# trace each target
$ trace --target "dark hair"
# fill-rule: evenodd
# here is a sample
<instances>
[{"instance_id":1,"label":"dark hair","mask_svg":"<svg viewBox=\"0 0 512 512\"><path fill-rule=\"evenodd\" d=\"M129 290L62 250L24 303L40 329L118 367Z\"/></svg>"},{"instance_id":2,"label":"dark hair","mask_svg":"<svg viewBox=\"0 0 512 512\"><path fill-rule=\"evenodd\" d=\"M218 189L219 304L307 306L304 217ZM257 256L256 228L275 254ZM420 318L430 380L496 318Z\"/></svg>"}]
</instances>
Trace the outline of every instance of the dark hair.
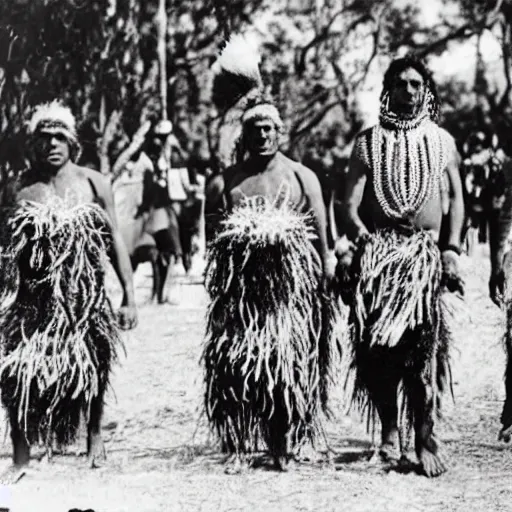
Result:
<instances>
[{"instance_id":1,"label":"dark hair","mask_svg":"<svg viewBox=\"0 0 512 512\"><path fill-rule=\"evenodd\" d=\"M431 119L436 122L439 118L440 102L436 84L433 79L432 74L423 62L419 58L409 55L404 57L393 60L385 73L383 83L383 89L380 98L381 102L393 87L396 76L403 71L409 68L415 69L422 77L428 90L430 91L431 95L430 103L428 107Z\"/></svg>"}]
</instances>

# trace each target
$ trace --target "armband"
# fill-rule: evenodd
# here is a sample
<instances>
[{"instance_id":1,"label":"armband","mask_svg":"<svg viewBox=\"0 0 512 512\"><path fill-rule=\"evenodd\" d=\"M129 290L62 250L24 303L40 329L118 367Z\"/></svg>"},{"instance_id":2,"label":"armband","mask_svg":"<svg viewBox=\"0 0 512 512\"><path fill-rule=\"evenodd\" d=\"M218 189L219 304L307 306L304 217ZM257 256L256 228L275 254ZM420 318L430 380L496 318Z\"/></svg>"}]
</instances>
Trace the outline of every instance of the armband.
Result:
<instances>
[{"instance_id":1,"label":"armband","mask_svg":"<svg viewBox=\"0 0 512 512\"><path fill-rule=\"evenodd\" d=\"M462 254L461 248L452 244L448 244L444 249L444 251L451 251L455 253L459 256Z\"/></svg>"}]
</instances>

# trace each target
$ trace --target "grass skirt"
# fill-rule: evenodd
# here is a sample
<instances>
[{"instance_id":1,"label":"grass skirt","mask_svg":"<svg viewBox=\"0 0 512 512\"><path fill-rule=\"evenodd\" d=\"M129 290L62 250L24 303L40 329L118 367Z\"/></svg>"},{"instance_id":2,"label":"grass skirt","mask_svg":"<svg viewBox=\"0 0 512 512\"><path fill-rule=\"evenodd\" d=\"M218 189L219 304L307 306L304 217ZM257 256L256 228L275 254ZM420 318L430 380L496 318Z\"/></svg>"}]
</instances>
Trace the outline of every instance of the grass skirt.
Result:
<instances>
[{"instance_id":1,"label":"grass skirt","mask_svg":"<svg viewBox=\"0 0 512 512\"><path fill-rule=\"evenodd\" d=\"M26 201L10 211L1 233L0 281L0 345L1 349L0 378L2 402L10 411L16 411L19 424L30 444L54 435L59 445L74 441L82 410L88 415L91 402L95 397L102 396L108 384L111 366L116 358L116 347L121 343L105 289L104 278L104 266L110 230L104 212L97 205L85 205L70 207L56 197L51 204L39 204Z\"/></svg>"},{"instance_id":2,"label":"grass skirt","mask_svg":"<svg viewBox=\"0 0 512 512\"><path fill-rule=\"evenodd\" d=\"M449 350L452 343L448 322L449 309L442 298L441 280L442 272L441 254L433 238L426 232L420 231L408 236L393 230L382 230L372 234L354 261L355 287L350 314L351 353L346 387L352 392L352 400L360 410L368 414L369 426L374 423L376 410L367 386L368 374L374 372L387 373L400 371L399 398L400 416L410 423L413 417L411 385L416 376L428 374L436 394L435 407L440 415L440 395L451 382Z\"/></svg>"},{"instance_id":3,"label":"grass skirt","mask_svg":"<svg viewBox=\"0 0 512 512\"><path fill-rule=\"evenodd\" d=\"M334 322L337 317L337 303L323 291L321 262L312 242L315 236L308 217L295 212L284 204L279 207L261 197L249 199L225 220L222 230L212 244L207 254L206 285L210 300L207 316L207 331L203 357L206 385L205 402L208 419L220 437L224 450L232 453L257 451L257 439L262 439L272 454L283 454L308 438L312 439L317 430L320 410L327 409L327 391L332 363L337 353L338 345L333 337Z\"/></svg>"}]
</instances>

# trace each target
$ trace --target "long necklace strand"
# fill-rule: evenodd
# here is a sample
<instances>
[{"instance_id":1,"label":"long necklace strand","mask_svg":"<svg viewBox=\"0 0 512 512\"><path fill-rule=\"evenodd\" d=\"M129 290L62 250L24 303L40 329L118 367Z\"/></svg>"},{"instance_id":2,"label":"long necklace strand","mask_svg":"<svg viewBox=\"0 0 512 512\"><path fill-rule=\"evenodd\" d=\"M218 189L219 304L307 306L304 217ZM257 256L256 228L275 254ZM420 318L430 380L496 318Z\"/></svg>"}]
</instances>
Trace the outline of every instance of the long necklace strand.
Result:
<instances>
[{"instance_id":1,"label":"long necklace strand","mask_svg":"<svg viewBox=\"0 0 512 512\"><path fill-rule=\"evenodd\" d=\"M399 219L415 215L422 207L432 192L439 184L446 161L446 142L442 132L435 123L425 120L417 126L407 129L388 130L379 125L373 127L371 132L369 154L373 171L373 181L376 198L386 215L392 218Z\"/></svg>"}]
</instances>

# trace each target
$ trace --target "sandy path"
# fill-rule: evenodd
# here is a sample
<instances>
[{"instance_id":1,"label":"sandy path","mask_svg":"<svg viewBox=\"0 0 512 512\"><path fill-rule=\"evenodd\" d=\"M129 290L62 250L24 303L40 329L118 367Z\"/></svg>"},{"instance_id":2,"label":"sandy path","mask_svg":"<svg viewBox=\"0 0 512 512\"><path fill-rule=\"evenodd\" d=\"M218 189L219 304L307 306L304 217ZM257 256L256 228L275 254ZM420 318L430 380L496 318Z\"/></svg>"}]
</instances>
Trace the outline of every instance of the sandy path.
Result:
<instances>
[{"instance_id":1,"label":"sandy path","mask_svg":"<svg viewBox=\"0 0 512 512\"><path fill-rule=\"evenodd\" d=\"M465 260L468 312L457 326L454 359L455 404L446 402L446 418L439 428L450 462L450 472L432 481L415 474L399 474L369 467L365 456L372 442L358 416L342 414L341 392L335 395L337 418L326 425L327 437L334 454L330 465L324 454L310 450L310 460L291 473L279 474L263 467L235 476L224 475L221 456L200 415L202 376L198 363L201 350L206 299L202 285L174 286L171 296L181 298L178 305L156 307L142 304L149 294L148 267L141 267L136 277L140 322L136 330L124 336L128 354L116 371L113 381L116 397L109 394L103 433L109 458L104 468L88 470L84 458L73 455L85 446L83 439L64 456L57 456L52 463L34 461L29 472L19 483L8 490L12 510L16 512L50 511L65 512L74 507L102 512L161 511L315 510L386 511L496 511L512 509L512 455L509 447L497 442L503 391L504 354L499 337L502 327L502 315L486 296L488 265L483 250L475 260ZM11 457L8 439L0 447L0 464L7 466Z\"/></svg>"}]
</instances>

